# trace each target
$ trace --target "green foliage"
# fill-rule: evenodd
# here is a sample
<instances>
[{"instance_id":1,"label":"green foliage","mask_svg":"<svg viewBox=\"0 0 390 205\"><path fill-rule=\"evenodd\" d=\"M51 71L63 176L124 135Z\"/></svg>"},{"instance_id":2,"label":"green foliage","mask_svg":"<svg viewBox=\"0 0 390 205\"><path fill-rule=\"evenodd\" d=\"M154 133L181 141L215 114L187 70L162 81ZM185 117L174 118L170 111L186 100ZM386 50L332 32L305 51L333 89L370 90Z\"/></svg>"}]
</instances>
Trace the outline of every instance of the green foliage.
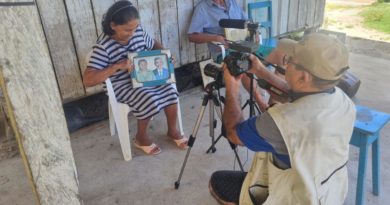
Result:
<instances>
[{"instance_id":1,"label":"green foliage","mask_svg":"<svg viewBox=\"0 0 390 205\"><path fill-rule=\"evenodd\" d=\"M332 10L338 10L349 9L359 7L359 6L348 5L342 4L331 4L327 3L325 6L325 10L327 11Z\"/></svg>"},{"instance_id":2,"label":"green foliage","mask_svg":"<svg viewBox=\"0 0 390 205\"><path fill-rule=\"evenodd\" d=\"M371 28L390 34L390 4L386 3L375 3L363 9L363 10L360 14L364 19L364 25L370 28Z\"/></svg>"}]
</instances>

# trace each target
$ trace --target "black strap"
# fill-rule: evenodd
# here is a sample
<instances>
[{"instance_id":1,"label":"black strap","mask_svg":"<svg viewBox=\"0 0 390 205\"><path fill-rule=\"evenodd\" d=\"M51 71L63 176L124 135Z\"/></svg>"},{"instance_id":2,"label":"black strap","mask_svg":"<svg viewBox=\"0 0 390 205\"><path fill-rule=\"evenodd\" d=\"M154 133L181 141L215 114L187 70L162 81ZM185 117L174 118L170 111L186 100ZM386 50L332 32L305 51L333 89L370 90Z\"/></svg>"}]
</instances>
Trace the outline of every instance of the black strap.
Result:
<instances>
[{"instance_id":1,"label":"black strap","mask_svg":"<svg viewBox=\"0 0 390 205\"><path fill-rule=\"evenodd\" d=\"M302 97L309 95L311 95L323 93L327 93L331 94L335 92L335 88L333 87L322 91L316 92L294 92L291 90L289 90L289 95L291 99L291 102L296 100Z\"/></svg>"}]
</instances>

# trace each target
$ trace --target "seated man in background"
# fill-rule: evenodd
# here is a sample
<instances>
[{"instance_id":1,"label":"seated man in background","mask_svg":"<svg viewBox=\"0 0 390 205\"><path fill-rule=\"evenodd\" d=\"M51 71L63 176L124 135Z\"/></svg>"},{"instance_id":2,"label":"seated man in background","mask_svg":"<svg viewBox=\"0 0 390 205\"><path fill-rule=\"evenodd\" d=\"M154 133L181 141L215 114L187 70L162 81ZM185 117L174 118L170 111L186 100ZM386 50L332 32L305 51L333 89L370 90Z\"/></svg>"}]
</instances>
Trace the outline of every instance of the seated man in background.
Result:
<instances>
[{"instance_id":1,"label":"seated man in background","mask_svg":"<svg viewBox=\"0 0 390 205\"><path fill-rule=\"evenodd\" d=\"M190 42L199 43L208 43L208 47L214 61L220 53L219 47L211 43L214 42L219 42L227 47L228 45L225 39L225 35L224 30L219 24L220 19L247 19L243 11L240 7L235 0L201 0L195 8L192 18L190 26L188 32L188 37ZM262 112L265 111L268 106L267 102L260 94L257 89L257 84L254 83L254 90L253 95L256 102ZM278 58L283 59L278 54L274 54L270 53L271 58L267 58L270 62L275 64L279 62ZM250 79L248 76L244 76L242 79L243 84L246 90L250 91Z\"/></svg>"},{"instance_id":2,"label":"seated man in background","mask_svg":"<svg viewBox=\"0 0 390 205\"><path fill-rule=\"evenodd\" d=\"M344 45L336 39L322 34L314 33L308 35L298 42L287 39L280 40L277 48L283 51L286 55L284 59L286 67L285 80L268 71L262 63L254 56L250 57L252 67L249 72L254 73L257 77L262 78L289 94L289 102L272 106L260 116L254 117L244 121L238 100L239 86L242 75L235 77L230 74L225 63L224 68L224 77L226 88L226 102L223 117L228 139L235 144L243 145L258 153L254 155L252 165L248 173L239 171L218 171L212 174L209 186L212 195L222 204L238 204L242 205L261 204L311 204L315 205L322 204L328 205L343 204L347 193L348 184L347 165L349 150L349 142L352 134L356 113L354 104L346 94L336 86L342 76L348 68L348 51Z\"/></svg>"}]
</instances>

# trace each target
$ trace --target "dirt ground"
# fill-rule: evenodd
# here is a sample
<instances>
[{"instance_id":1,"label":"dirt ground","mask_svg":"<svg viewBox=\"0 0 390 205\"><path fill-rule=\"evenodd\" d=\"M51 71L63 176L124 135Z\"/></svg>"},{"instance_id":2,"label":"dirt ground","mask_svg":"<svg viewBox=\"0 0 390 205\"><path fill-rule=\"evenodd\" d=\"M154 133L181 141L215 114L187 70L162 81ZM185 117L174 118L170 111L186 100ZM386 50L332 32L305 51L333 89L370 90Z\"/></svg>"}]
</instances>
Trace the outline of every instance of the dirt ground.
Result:
<instances>
[{"instance_id":1,"label":"dirt ground","mask_svg":"<svg viewBox=\"0 0 390 205\"><path fill-rule=\"evenodd\" d=\"M164 150L162 154L154 158L143 155L139 150L134 149L134 159L130 162L124 162L121 156L119 144L117 138L109 137L109 130L107 121L79 130L71 135L71 139L80 181L80 194L86 205L123 204L194 204L216 205L216 203L207 190L208 177L214 170L232 168L233 160L231 151L224 142L219 143L217 152L212 155L207 155L203 152L211 145L206 132L208 115L206 111L205 119L201 127L197 143L193 151L179 190L173 190L173 183L177 178L179 169L183 162L184 154L173 146L161 136L155 134L163 145ZM362 78L363 84L355 99L357 103L375 108L385 112L390 112L389 97L388 92L389 84L384 83L389 77L388 67L390 56L390 44L384 44L380 41L390 42L390 35L363 28L362 19L355 16L361 9L361 5L376 2L372 0L327 0L327 3L345 3L356 5L356 8L345 10L335 10L325 14L325 18L332 19L338 24L329 25L323 29L346 33L348 37L346 44L351 52L351 66L353 73ZM33 195L26 176L20 156L12 154L12 156L0 161L0 204L33 204ZM389 183L390 175L386 170L390 170L389 150L385 148L390 144L390 125L388 124L382 131L382 176L381 185L382 189L380 197L372 195L371 165L367 166L368 172L366 176L366 204L370 205L379 204L387 204L390 199L388 194L390 189ZM189 108L183 110L186 119L184 124L188 134L192 129L200 103L201 93L195 89L182 94L182 106ZM350 187L345 205L354 204L358 162L358 149L351 146L350 163L348 164ZM155 128L162 127L163 120L158 116L154 123ZM248 161L247 152L241 149L240 155ZM150 177L140 178L145 170ZM359 38L376 40L375 42ZM165 177L160 177L163 172Z\"/></svg>"},{"instance_id":2,"label":"dirt ground","mask_svg":"<svg viewBox=\"0 0 390 205\"><path fill-rule=\"evenodd\" d=\"M358 15L364 6L376 2L375 0L329 0L325 3L330 4L335 4L352 6L352 8L340 9L326 10L325 13L324 23L323 25L324 29L334 31L347 33L346 34L351 37L356 37L386 42L390 42L390 34L388 34L363 27L363 18Z\"/></svg>"}]
</instances>

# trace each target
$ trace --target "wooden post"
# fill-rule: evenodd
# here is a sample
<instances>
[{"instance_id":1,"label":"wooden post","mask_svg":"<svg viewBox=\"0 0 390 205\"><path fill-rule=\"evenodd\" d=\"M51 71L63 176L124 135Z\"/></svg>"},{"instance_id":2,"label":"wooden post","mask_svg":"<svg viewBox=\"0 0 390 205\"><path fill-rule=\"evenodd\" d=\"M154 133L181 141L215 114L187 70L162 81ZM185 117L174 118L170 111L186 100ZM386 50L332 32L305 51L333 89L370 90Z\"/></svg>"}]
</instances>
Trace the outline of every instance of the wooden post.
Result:
<instances>
[{"instance_id":1,"label":"wooden post","mask_svg":"<svg viewBox=\"0 0 390 205\"><path fill-rule=\"evenodd\" d=\"M39 16L34 1L24 2L5 2L0 0L0 45L0 85L5 97L12 126L15 132L26 171L36 197L36 203L44 205L55 204L77 205L82 204L79 194L77 174L74 160L58 87L53 69Z\"/></svg>"}]
</instances>

